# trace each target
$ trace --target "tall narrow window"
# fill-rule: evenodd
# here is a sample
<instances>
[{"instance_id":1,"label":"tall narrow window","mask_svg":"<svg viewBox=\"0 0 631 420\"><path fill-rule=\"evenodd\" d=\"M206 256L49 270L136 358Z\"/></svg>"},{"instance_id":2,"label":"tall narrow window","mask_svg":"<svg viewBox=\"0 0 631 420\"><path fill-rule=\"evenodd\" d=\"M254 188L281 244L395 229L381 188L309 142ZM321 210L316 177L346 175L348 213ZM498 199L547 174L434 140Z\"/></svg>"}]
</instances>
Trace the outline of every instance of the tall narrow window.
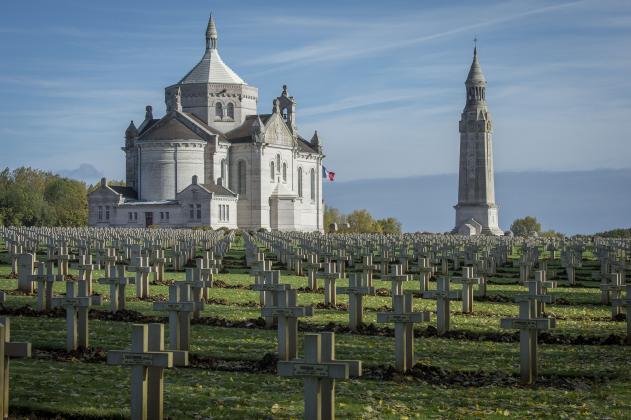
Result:
<instances>
[{"instance_id":1,"label":"tall narrow window","mask_svg":"<svg viewBox=\"0 0 631 420\"><path fill-rule=\"evenodd\" d=\"M220 163L220 171L221 181L221 185L224 186L228 185L227 182L227 168L226 159L222 159Z\"/></svg>"},{"instance_id":2,"label":"tall narrow window","mask_svg":"<svg viewBox=\"0 0 631 420\"><path fill-rule=\"evenodd\" d=\"M275 166L273 161L271 162L270 163L270 174L271 182L274 182L275 176Z\"/></svg>"},{"instance_id":3,"label":"tall narrow window","mask_svg":"<svg viewBox=\"0 0 631 420\"><path fill-rule=\"evenodd\" d=\"M302 181L303 175L302 168L298 168L298 195L299 197L303 197L303 188Z\"/></svg>"},{"instance_id":4,"label":"tall narrow window","mask_svg":"<svg viewBox=\"0 0 631 420\"><path fill-rule=\"evenodd\" d=\"M98 206L98 220L102 220L103 218L103 208L102 206Z\"/></svg>"},{"instance_id":5,"label":"tall narrow window","mask_svg":"<svg viewBox=\"0 0 631 420\"><path fill-rule=\"evenodd\" d=\"M202 214L201 205L202 204L198 204L196 205L197 215L197 219L201 219Z\"/></svg>"},{"instance_id":6,"label":"tall narrow window","mask_svg":"<svg viewBox=\"0 0 631 420\"><path fill-rule=\"evenodd\" d=\"M247 194L246 193L246 162L242 160L238 162L238 181L237 190L238 194L243 195Z\"/></svg>"},{"instance_id":7,"label":"tall narrow window","mask_svg":"<svg viewBox=\"0 0 631 420\"><path fill-rule=\"evenodd\" d=\"M218 102L217 102L215 106L215 112L216 118L217 118L221 119L223 116L223 107L222 103Z\"/></svg>"},{"instance_id":8,"label":"tall narrow window","mask_svg":"<svg viewBox=\"0 0 631 420\"><path fill-rule=\"evenodd\" d=\"M227 117L231 119L234 119L234 104L230 103L228 103L227 108Z\"/></svg>"},{"instance_id":9,"label":"tall narrow window","mask_svg":"<svg viewBox=\"0 0 631 420\"><path fill-rule=\"evenodd\" d=\"M229 223L230 217L230 209L229 205L224 206L226 207L226 221L228 221Z\"/></svg>"},{"instance_id":10,"label":"tall narrow window","mask_svg":"<svg viewBox=\"0 0 631 420\"><path fill-rule=\"evenodd\" d=\"M194 219L194 206L195 205L191 204L189 206L189 217L190 219Z\"/></svg>"},{"instance_id":11,"label":"tall narrow window","mask_svg":"<svg viewBox=\"0 0 631 420\"><path fill-rule=\"evenodd\" d=\"M287 163L285 162L283 162L282 171L283 182L287 182Z\"/></svg>"},{"instance_id":12,"label":"tall narrow window","mask_svg":"<svg viewBox=\"0 0 631 420\"><path fill-rule=\"evenodd\" d=\"M310 196L312 201L315 201L316 197L315 198L316 189L315 170L312 168L310 171Z\"/></svg>"},{"instance_id":13,"label":"tall narrow window","mask_svg":"<svg viewBox=\"0 0 631 420\"><path fill-rule=\"evenodd\" d=\"M276 159L276 166L277 170L279 170L280 172L281 164L281 159L280 154L277 154Z\"/></svg>"},{"instance_id":14,"label":"tall narrow window","mask_svg":"<svg viewBox=\"0 0 631 420\"><path fill-rule=\"evenodd\" d=\"M110 206L106 206L105 215L105 219L108 220L110 219Z\"/></svg>"}]
</instances>

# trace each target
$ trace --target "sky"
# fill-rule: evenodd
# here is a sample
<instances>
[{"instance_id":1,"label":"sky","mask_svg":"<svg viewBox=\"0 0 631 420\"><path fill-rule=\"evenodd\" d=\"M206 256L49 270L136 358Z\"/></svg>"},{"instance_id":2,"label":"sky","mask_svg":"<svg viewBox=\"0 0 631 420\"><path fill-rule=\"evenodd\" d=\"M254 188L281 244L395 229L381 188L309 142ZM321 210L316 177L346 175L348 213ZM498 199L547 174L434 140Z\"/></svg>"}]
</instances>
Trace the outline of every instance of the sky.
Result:
<instances>
[{"instance_id":1,"label":"sky","mask_svg":"<svg viewBox=\"0 0 631 420\"><path fill-rule=\"evenodd\" d=\"M543 1L314 1L272 2L250 1L54 1L34 0L4 3L0 12L0 127L0 167L30 166L55 171L69 171L89 163L110 179L124 178L123 134L130 120L141 123L147 103L158 117L164 114L164 88L182 78L203 56L208 15L212 11L219 31L219 50L224 61L248 83L259 88L259 113L269 113L284 83L298 102L297 115L299 131L307 139L317 129L326 153L325 164L342 181L458 172L458 122L464 103L464 82L472 59L473 39L478 38L478 57L488 82L487 98L494 123L495 171L563 171L630 168L631 145L627 124L631 116L631 5L628 0Z\"/></svg>"}]
</instances>

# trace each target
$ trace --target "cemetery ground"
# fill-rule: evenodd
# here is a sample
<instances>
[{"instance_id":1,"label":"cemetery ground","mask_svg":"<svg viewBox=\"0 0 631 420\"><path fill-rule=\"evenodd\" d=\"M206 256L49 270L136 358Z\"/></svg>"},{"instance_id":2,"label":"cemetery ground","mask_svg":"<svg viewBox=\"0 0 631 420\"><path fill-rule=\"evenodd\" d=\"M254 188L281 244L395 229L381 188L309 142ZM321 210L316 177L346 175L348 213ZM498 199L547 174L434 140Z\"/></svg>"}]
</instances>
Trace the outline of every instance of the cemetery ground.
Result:
<instances>
[{"instance_id":1,"label":"cemetery ground","mask_svg":"<svg viewBox=\"0 0 631 420\"><path fill-rule=\"evenodd\" d=\"M631 350L623 341L626 331L624 314L612 322L610 305L600 305L599 283L590 274L598 269L597 261L585 252L583 266L576 271L577 285L570 287L563 282L563 268L552 266L560 271L559 287L549 290L557 302L546 307L546 313L557 319L557 329L539 334L539 379L534 386L521 386L519 380L519 333L500 328L500 318L517 317L518 307L512 298L526 289L518 285L519 269L507 264L498 268L496 276L489 279L487 297L475 301L473 314L462 314L460 301L451 302L451 330L443 336L436 334L434 313L430 322L415 324L415 367L405 375L394 372L394 330L391 324L376 324L376 312L391 309L390 284L375 275L376 296L365 296L365 325L354 334L348 330L347 295L337 294L337 308L324 306L323 292L305 291L306 277L292 276L277 262L273 268L281 270L282 282L299 289L298 304L314 306L314 316L299 319L299 345L305 332L336 331L336 358L363 360L364 376L336 383L336 415L340 418L406 418L490 416L571 418L588 417L628 418L631 412ZM165 414L170 418L302 418L303 391L301 380L281 378L276 375L277 328L267 328L260 317L259 292L250 289L253 281L246 266L242 238L238 235L229 253L224 258L224 269L216 278L200 318L192 320L190 366L165 370ZM167 299L169 282L184 279L185 272L166 271L166 281L151 285L151 297L145 300L136 299L134 287L127 287L127 310L111 315L108 310L108 287L94 282L94 290L107 300L90 310L89 350L66 352L65 311L59 308L41 313L35 311L36 297L18 294L4 243L0 243L0 288L8 293L1 313L11 318L11 339L32 342L33 358L11 360L11 413L70 418L120 418L129 416L130 370L105 364L107 350L128 348L133 323L168 322L164 312L153 311L153 302ZM437 302L418 297L413 300L414 310L435 311ZM418 289L418 275L404 284L404 289ZM57 296L66 292L62 282L54 283ZM103 271L93 271L94 280L103 277ZM348 285L348 279L339 279L338 286ZM432 279L430 289L436 289L436 282Z\"/></svg>"}]
</instances>

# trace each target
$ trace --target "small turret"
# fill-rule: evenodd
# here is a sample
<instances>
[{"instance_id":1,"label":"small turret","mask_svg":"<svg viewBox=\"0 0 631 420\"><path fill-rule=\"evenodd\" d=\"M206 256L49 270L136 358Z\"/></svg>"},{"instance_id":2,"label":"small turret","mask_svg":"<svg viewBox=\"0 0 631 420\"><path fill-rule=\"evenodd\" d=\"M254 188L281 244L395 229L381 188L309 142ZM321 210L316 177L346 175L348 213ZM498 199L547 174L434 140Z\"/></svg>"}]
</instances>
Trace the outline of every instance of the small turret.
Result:
<instances>
[{"instance_id":1,"label":"small turret","mask_svg":"<svg viewBox=\"0 0 631 420\"><path fill-rule=\"evenodd\" d=\"M181 90L179 86L178 85L176 92L175 93L175 110L179 112L182 112Z\"/></svg>"},{"instance_id":2,"label":"small turret","mask_svg":"<svg viewBox=\"0 0 631 420\"><path fill-rule=\"evenodd\" d=\"M134 120L132 120L129 125L125 132L125 139L128 140L132 140L138 136L138 131L133 121Z\"/></svg>"},{"instance_id":3,"label":"small turret","mask_svg":"<svg viewBox=\"0 0 631 420\"><path fill-rule=\"evenodd\" d=\"M320 142L317 130L316 129L310 141L310 143L314 146L320 146Z\"/></svg>"},{"instance_id":4,"label":"small turret","mask_svg":"<svg viewBox=\"0 0 631 420\"><path fill-rule=\"evenodd\" d=\"M259 115L258 117L258 114L256 119L253 123L251 127L251 135L254 142L259 143L264 143L265 128L264 124L261 119Z\"/></svg>"},{"instance_id":5,"label":"small turret","mask_svg":"<svg viewBox=\"0 0 631 420\"><path fill-rule=\"evenodd\" d=\"M288 90L287 85L283 85L283 89L281 95L277 99L279 103L279 107L283 118L294 135L296 135L297 130L296 121L296 102L293 96L288 96Z\"/></svg>"},{"instance_id":6,"label":"small turret","mask_svg":"<svg viewBox=\"0 0 631 420\"><path fill-rule=\"evenodd\" d=\"M467 105L480 103L485 101L485 91L487 83L478 60L477 53L477 45L474 50L473 60L467 78L465 82L467 94Z\"/></svg>"},{"instance_id":7,"label":"small turret","mask_svg":"<svg viewBox=\"0 0 631 420\"><path fill-rule=\"evenodd\" d=\"M217 49L217 45L218 35L215 23L211 13L210 15L207 27L206 36L206 49L209 50L213 49Z\"/></svg>"}]
</instances>

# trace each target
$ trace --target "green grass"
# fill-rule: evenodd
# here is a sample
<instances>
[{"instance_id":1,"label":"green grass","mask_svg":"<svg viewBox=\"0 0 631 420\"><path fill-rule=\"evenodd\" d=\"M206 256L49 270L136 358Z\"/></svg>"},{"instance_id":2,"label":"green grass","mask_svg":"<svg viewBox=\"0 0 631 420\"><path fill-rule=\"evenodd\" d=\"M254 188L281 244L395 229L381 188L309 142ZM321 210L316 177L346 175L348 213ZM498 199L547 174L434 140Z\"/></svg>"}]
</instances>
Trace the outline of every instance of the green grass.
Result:
<instances>
[{"instance_id":1,"label":"green grass","mask_svg":"<svg viewBox=\"0 0 631 420\"><path fill-rule=\"evenodd\" d=\"M403 418L536 417L559 418L597 417L627 418L631 408L631 354L629 347L616 345L544 345L539 346L540 374L549 377L577 378L584 386L571 390L545 386L526 387L493 385L464 387L440 382L428 383L409 377L383 381L361 378L337 383L336 413L339 418ZM46 351L65 347L65 318L12 317L12 340L32 342L35 358L11 361L11 409L24 413L34 412L72 416L85 416L119 418L129 416L129 370L100 363L49 360ZM275 375L194 368L178 368L167 371L165 378L165 413L172 418L300 418L302 414L302 387L298 380L280 378ZM415 351L418 362L454 373L479 371L492 376L518 375L518 343L416 337ZM560 287L550 292L572 305L548 305L547 312L559 317L558 328L550 333L572 336L604 337L613 334L623 335L626 331L625 323L610 321L611 307L599 305L600 292L590 273L598 268L586 253L584 267L577 272L584 287ZM226 360L260 360L265 353L275 353L277 332L273 329L225 328L193 324L191 353ZM368 369L394 363L394 337L336 334L337 359L360 359ZM475 302L473 315L460 315L461 303L452 302L452 330L480 333L508 332L499 328L500 318L517 315L517 305L513 303ZM207 304L201 316L237 320L259 318L259 307L238 306L259 301L259 293L251 290L214 288L209 292L212 298L226 300L224 305ZM129 347L132 323L90 320L90 345L108 350ZM345 311L315 310L315 317L300 319L307 325L322 326L330 322L346 326L349 317ZM235 266L217 278L230 285L250 285L253 279ZM375 308L391 305L391 297L370 296L365 299L367 323L376 322ZM10 273L6 253L0 244L0 290L15 290L17 281L4 278ZM514 284L490 284L487 294L513 297L526 289ZM6 307L35 306L35 296L8 295ZM166 315L153 311L151 302L128 301L128 308L152 316ZM299 304L323 303L323 295L318 293L299 293ZM283 274L282 281L298 287L306 286L306 278ZM414 299L415 310L435 310L434 300ZM518 268L507 266L500 269L499 277L513 279L518 275ZM167 286L151 285L151 294L167 296ZM167 272L166 279L184 279L184 273ZM95 283L95 291L108 297L108 288ZM389 283L376 279L375 287L389 289ZM418 280L405 284L407 290L418 288ZM65 292L63 283L56 283L55 293ZM126 288L129 299L135 295L134 285ZM233 258L241 258L243 251L237 248L232 253ZM338 303L347 303L347 296L338 294ZM610 378L604 382L591 380L598 377ZM103 272L94 272L94 279L101 277ZM340 280L338 286L346 286L347 280ZM107 311L107 303L96 309Z\"/></svg>"}]
</instances>

